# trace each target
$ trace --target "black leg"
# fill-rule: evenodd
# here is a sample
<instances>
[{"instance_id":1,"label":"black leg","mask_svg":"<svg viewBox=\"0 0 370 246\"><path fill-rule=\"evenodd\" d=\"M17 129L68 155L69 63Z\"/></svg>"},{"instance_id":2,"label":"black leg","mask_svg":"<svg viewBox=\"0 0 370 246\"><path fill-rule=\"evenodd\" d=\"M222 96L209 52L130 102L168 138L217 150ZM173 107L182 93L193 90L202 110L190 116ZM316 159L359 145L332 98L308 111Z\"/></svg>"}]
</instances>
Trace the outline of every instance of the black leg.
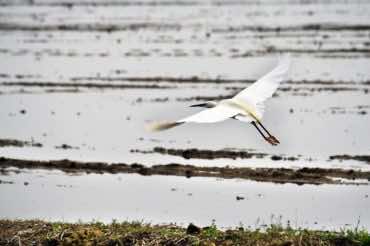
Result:
<instances>
[{"instance_id":1,"label":"black leg","mask_svg":"<svg viewBox=\"0 0 370 246\"><path fill-rule=\"evenodd\" d=\"M267 138L259 128L256 123L256 122L253 121L251 122L254 127L255 125L255 127L264 139L268 142L273 145L277 145L277 142L273 141L273 140L270 136L268 137Z\"/></svg>"},{"instance_id":2,"label":"black leg","mask_svg":"<svg viewBox=\"0 0 370 246\"><path fill-rule=\"evenodd\" d=\"M272 136L269 132L263 125L262 123L258 121L258 123L264 130L269 136Z\"/></svg>"},{"instance_id":3,"label":"black leg","mask_svg":"<svg viewBox=\"0 0 370 246\"><path fill-rule=\"evenodd\" d=\"M278 139L277 139L272 135L270 134L268 130L264 127L262 123L258 121L258 123L269 136L269 137L272 141L276 143L280 143Z\"/></svg>"},{"instance_id":4,"label":"black leg","mask_svg":"<svg viewBox=\"0 0 370 246\"><path fill-rule=\"evenodd\" d=\"M258 131L264 139L267 139L265 135L263 133L259 128L256 123L256 122L253 121L251 122L252 124Z\"/></svg>"}]
</instances>

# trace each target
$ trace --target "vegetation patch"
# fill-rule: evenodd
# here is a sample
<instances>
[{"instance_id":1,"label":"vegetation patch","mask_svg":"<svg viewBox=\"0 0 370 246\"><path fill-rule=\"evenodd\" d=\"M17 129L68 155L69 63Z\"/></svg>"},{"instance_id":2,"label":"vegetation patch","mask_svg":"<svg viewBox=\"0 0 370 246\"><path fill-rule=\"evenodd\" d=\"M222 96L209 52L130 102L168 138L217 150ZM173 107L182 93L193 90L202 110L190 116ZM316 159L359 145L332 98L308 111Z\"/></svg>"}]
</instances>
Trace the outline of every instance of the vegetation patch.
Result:
<instances>
[{"instance_id":1,"label":"vegetation patch","mask_svg":"<svg viewBox=\"0 0 370 246\"><path fill-rule=\"evenodd\" d=\"M62 223L57 222L53 223L36 220L20 221L0 220L0 245L95 245L170 245L202 245L206 246L221 245L308 245L370 245L370 236L367 231L358 229L350 230L344 230L339 232L321 231L317 231L302 229L293 229L289 227L285 228L279 225L273 225L263 230L258 229L254 230L246 229L241 227L227 230L220 230L214 225L201 228L191 224L186 228L179 227L175 225L153 225L128 222L105 224L97 222L84 224L80 223L76 224Z\"/></svg>"}]
</instances>

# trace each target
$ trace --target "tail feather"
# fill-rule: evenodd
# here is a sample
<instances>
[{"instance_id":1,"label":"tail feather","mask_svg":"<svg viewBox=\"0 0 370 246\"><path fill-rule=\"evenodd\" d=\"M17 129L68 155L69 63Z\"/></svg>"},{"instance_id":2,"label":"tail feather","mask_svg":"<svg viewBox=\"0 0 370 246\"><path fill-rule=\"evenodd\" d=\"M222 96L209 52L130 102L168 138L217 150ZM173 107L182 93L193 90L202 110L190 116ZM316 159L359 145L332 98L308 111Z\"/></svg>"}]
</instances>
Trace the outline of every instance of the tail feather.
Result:
<instances>
[{"instance_id":1,"label":"tail feather","mask_svg":"<svg viewBox=\"0 0 370 246\"><path fill-rule=\"evenodd\" d=\"M153 123L148 126L148 130L152 131L153 132L166 130L177 126L182 124L185 122L155 122L157 123Z\"/></svg>"}]
</instances>

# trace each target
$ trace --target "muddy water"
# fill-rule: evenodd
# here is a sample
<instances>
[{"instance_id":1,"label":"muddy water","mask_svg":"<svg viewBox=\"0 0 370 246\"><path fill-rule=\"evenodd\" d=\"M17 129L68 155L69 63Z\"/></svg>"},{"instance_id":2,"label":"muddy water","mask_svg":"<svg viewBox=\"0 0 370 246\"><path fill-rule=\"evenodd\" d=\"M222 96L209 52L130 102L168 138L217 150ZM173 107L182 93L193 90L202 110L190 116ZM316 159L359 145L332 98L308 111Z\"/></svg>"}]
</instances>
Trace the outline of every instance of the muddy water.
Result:
<instances>
[{"instance_id":1,"label":"muddy water","mask_svg":"<svg viewBox=\"0 0 370 246\"><path fill-rule=\"evenodd\" d=\"M368 211L370 204L370 191L369 186L347 186L325 185L316 186L308 185L300 186L288 184L278 185L241 180L226 180L211 178L184 178L155 176L145 177L131 174L67 176L59 172L31 171L22 172L17 174L12 172L5 176L0 176L1 182L12 182L0 184L1 199L0 208L0 216L7 218L39 218L56 221L90 221L95 220L110 222L114 219L121 220L137 220L153 223L169 223L174 222L185 226L191 222L201 225L210 225L214 220L217 225L226 228L241 225L253 228L259 228L272 223L289 224L294 227L300 227L322 229L338 229L346 227L354 228L359 222L359 227L370 228L370 217Z\"/></svg>"},{"instance_id":2,"label":"muddy water","mask_svg":"<svg viewBox=\"0 0 370 246\"><path fill-rule=\"evenodd\" d=\"M324 3L292 1L262 1L258 4L248 1L219 2L215 1L116 1L108 3L99 1L92 5L84 1L71 4L61 1L48 0L28 2L0 0L0 139L12 139L32 143L22 146L4 146L0 148L0 156L22 159L48 160L53 159L131 163L136 162L149 166L156 164L179 163L203 166L296 167L317 167L370 170L368 161L342 160L330 160L332 155L370 156L370 137L368 127L370 123L370 82L369 36L370 4L365 1L352 1L348 3ZM154 223L167 222L208 224L214 219L221 226L249 225L271 223L270 215L279 216L297 225L318 228L339 228L347 224L354 225L359 217L362 224L369 229L370 220L365 213L367 186L312 186L278 185L232 180L225 181L199 178L186 179L171 177L144 177L133 175L102 175L68 176L53 172L32 172L1 176L2 180L14 180L14 184L0 184L1 217L36 218L76 220L142 219ZM146 125L151 121L180 119L199 110L188 106L205 100L220 99L233 95L270 70L276 62L278 54L284 52L292 53L292 67L289 79L267 103L264 124L281 140L281 145L274 147L267 145L251 126L231 120L213 125L185 125L166 132L154 134L145 130ZM152 153L155 146L170 149L230 150L263 153L263 158L235 159L186 159L180 156ZM234 197L240 193L246 196L245 200L237 202ZM102 203L104 195L109 204ZM332 204L341 205L334 210Z\"/></svg>"}]
</instances>

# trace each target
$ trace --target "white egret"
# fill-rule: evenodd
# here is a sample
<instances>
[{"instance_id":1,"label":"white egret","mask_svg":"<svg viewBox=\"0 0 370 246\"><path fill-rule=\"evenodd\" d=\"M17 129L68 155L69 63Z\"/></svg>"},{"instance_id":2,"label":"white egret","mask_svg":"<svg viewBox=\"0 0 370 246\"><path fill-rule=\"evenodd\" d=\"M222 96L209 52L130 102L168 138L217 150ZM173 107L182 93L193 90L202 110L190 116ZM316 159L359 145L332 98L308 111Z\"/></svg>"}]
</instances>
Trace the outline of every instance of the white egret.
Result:
<instances>
[{"instance_id":1,"label":"white egret","mask_svg":"<svg viewBox=\"0 0 370 246\"><path fill-rule=\"evenodd\" d=\"M190 106L193 107L203 107L207 109L190 116L174 122L158 123L152 125L150 130L157 131L168 129L188 122L201 123L211 123L223 121L230 118L245 122L251 123L258 131L265 140L272 145L276 145L280 143L278 139L269 133L269 131L265 128L261 122L264 112L264 102L274 94L280 83L286 80L290 65L290 57L288 54L280 58L278 65L271 71L258 80L250 86L246 88L233 97L229 99L222 100L218 102L210 101L200 104ZM264 131L259 128L260 125ZM266 136L263 131L267 133Z\"/></svg>"}]
</instances>

